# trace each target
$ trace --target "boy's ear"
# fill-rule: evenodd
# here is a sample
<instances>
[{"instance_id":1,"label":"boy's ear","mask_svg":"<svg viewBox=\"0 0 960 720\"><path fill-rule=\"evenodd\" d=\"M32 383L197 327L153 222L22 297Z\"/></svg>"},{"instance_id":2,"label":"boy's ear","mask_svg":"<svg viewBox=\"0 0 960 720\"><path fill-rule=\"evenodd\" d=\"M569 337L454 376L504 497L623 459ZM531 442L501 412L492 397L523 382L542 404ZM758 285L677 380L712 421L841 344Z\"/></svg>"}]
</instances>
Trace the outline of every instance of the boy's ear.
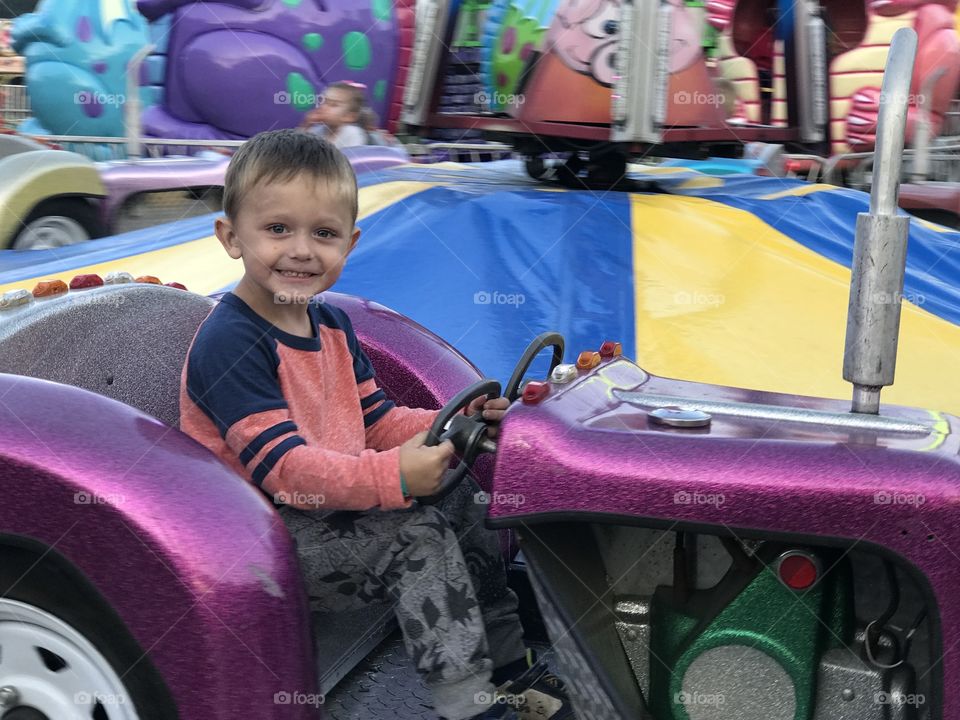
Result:
<instances>
[{"instance_id":1,"label":"boy's ear","mask_svg":"<svg viewBox=\"0 0 960 720\"><path fill-rule=\"evenodd\" d=\"M361 233L360 227L354 227L350 242L346 253L348 256L356 246Z\"/></svg>"},{"instance_id":2,"label":"boy's ear","mask_svg":"<svg viewBox=\"0 0 960 720\"><path fill-rule=\"evenodd\" d=\"M215 222L215 233L218 239L230 257L234 259L240 259L242 254L237 235L231 222L227 217L223 216L217 218Z\"/></svg>"}]
</instances>

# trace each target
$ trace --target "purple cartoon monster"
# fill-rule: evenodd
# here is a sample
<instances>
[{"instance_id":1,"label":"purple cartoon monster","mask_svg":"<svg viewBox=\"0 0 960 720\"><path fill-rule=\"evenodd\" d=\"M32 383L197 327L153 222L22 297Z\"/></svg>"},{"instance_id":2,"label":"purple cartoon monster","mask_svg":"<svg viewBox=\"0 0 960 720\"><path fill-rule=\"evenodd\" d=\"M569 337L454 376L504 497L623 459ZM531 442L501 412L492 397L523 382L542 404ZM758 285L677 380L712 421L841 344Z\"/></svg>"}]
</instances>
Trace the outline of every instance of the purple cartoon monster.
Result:
<instances>
[{"instance_id":1,"label":"purple cartoon monster","mask_svg":"<svg viewBox=\"0 0 960 720\"><path fill-rule=\"evenodd\" d=\"M137 7L154 25L154 33L165 45L166 58L162 66L163 101L144 114L144 131L153 136L188 138L241 139L269 129L297 126L306 111L315 106L327 83L347 80L365 84L372 107L384 118L397 65L398 35L391 0L251 0L225 0L217 3L191 0L140 0ZM146 69L156 75L156 66Z\"/></svg>"}]
</instances>

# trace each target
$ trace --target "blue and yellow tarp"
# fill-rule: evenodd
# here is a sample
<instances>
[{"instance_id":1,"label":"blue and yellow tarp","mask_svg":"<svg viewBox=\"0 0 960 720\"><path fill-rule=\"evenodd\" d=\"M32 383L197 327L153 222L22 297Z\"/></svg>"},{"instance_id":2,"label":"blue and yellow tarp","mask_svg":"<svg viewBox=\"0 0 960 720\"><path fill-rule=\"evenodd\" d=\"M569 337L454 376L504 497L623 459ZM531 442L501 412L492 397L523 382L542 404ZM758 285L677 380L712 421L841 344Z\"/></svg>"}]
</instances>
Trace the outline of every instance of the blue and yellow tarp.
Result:
<instances>
[{"instance_id":1,"label":"blue and yellow tarp","mask_svg":"<svg viewBox=\"0 0 960 720\"><path fill-rule=\"evenodd\" d=\"M415 319L455 345L487 375L505 380L528 340L544 330L559 330L568 338L568 359L609 339L622 341L626 353L655 374L726 385L828 397L849 398L850 386L840 376L856 215L869 209L867 194L799 181L743 175L708 176L682 167L638 168L635 177L657 183L654 191L637 193L571 191L529 182L516 162L475 165L407 166L361 177L361 239L336 289L373 299ZM960 389L947 375L960 358L960 233L914 219L911 226L896 384L884 393L883 401L960 412ZM181 282L196 292L209 293L231 286L239 277L241 266L227 257L211 234L213 215L56 251L0 254L0 291L33 285L37 280L121 269Z\"/></svg>"}]
</instances>

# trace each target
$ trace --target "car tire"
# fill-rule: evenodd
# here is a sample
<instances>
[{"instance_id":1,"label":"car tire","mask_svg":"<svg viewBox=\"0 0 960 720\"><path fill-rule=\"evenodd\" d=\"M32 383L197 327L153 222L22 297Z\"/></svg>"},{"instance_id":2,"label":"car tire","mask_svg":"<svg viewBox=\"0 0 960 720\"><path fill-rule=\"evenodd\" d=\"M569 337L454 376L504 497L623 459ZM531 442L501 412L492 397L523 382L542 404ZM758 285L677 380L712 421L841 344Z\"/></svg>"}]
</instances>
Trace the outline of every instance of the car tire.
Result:
<instances>
[{"instance_id":1,"label":"car tire","mask_svg":"<svg viewBox=\"0 0 960 720\"><path fill-rule=\"evenodd\" d=\"M105 231L96 208L89 199L80 197L58 197L44 200L34 208L16 231L10 245L11 249L20 250L65 247L103 236Z\"/></svg>"},{"instance_id":2,"label":"car tire","mask_svg":"<svg viewBox=\"0 0 960 720\"><path fill-rule=\"evenodd\" d=\"M166 687L150 661L112 609L78 573L68 572L47 558L15 549L0 548L0 715L5 717L46 718L57 720L65 715L100 720L174 720L179 716Z\"/></svg>"}]
</instances>

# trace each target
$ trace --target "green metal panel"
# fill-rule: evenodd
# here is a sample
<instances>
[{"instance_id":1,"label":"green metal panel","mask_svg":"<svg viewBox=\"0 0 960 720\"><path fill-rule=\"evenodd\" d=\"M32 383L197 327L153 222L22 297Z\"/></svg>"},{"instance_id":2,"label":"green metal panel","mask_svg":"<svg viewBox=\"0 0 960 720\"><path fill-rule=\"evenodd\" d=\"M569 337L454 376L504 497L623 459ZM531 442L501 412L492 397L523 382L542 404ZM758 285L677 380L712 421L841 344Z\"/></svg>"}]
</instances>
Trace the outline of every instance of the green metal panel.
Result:
<instances>
[{"instance_id":1,"label":"green metal panel","mask_svg":"<svg viewBox=\"0 0 960 720\"><path fill-rule=\"evenodd\" d=\"M742 645L763 651L776 660L793 681L796 693L796 720L811 720L815 707L817 673L820 657L829 649L853 642L854 629L852 576L848 562L841 559L812 589L797 593L781 583L773 566L764 566L727 605L716 600L724 591L706 590L694 592L686 603L675 603L672 588L658 588L653 597L651 609L651 634L650 707L657 720L689 720L685 707L676 700L682 689L684 675L695 659L712 648L730 645Z\"/></svg>"}]
</instances>

